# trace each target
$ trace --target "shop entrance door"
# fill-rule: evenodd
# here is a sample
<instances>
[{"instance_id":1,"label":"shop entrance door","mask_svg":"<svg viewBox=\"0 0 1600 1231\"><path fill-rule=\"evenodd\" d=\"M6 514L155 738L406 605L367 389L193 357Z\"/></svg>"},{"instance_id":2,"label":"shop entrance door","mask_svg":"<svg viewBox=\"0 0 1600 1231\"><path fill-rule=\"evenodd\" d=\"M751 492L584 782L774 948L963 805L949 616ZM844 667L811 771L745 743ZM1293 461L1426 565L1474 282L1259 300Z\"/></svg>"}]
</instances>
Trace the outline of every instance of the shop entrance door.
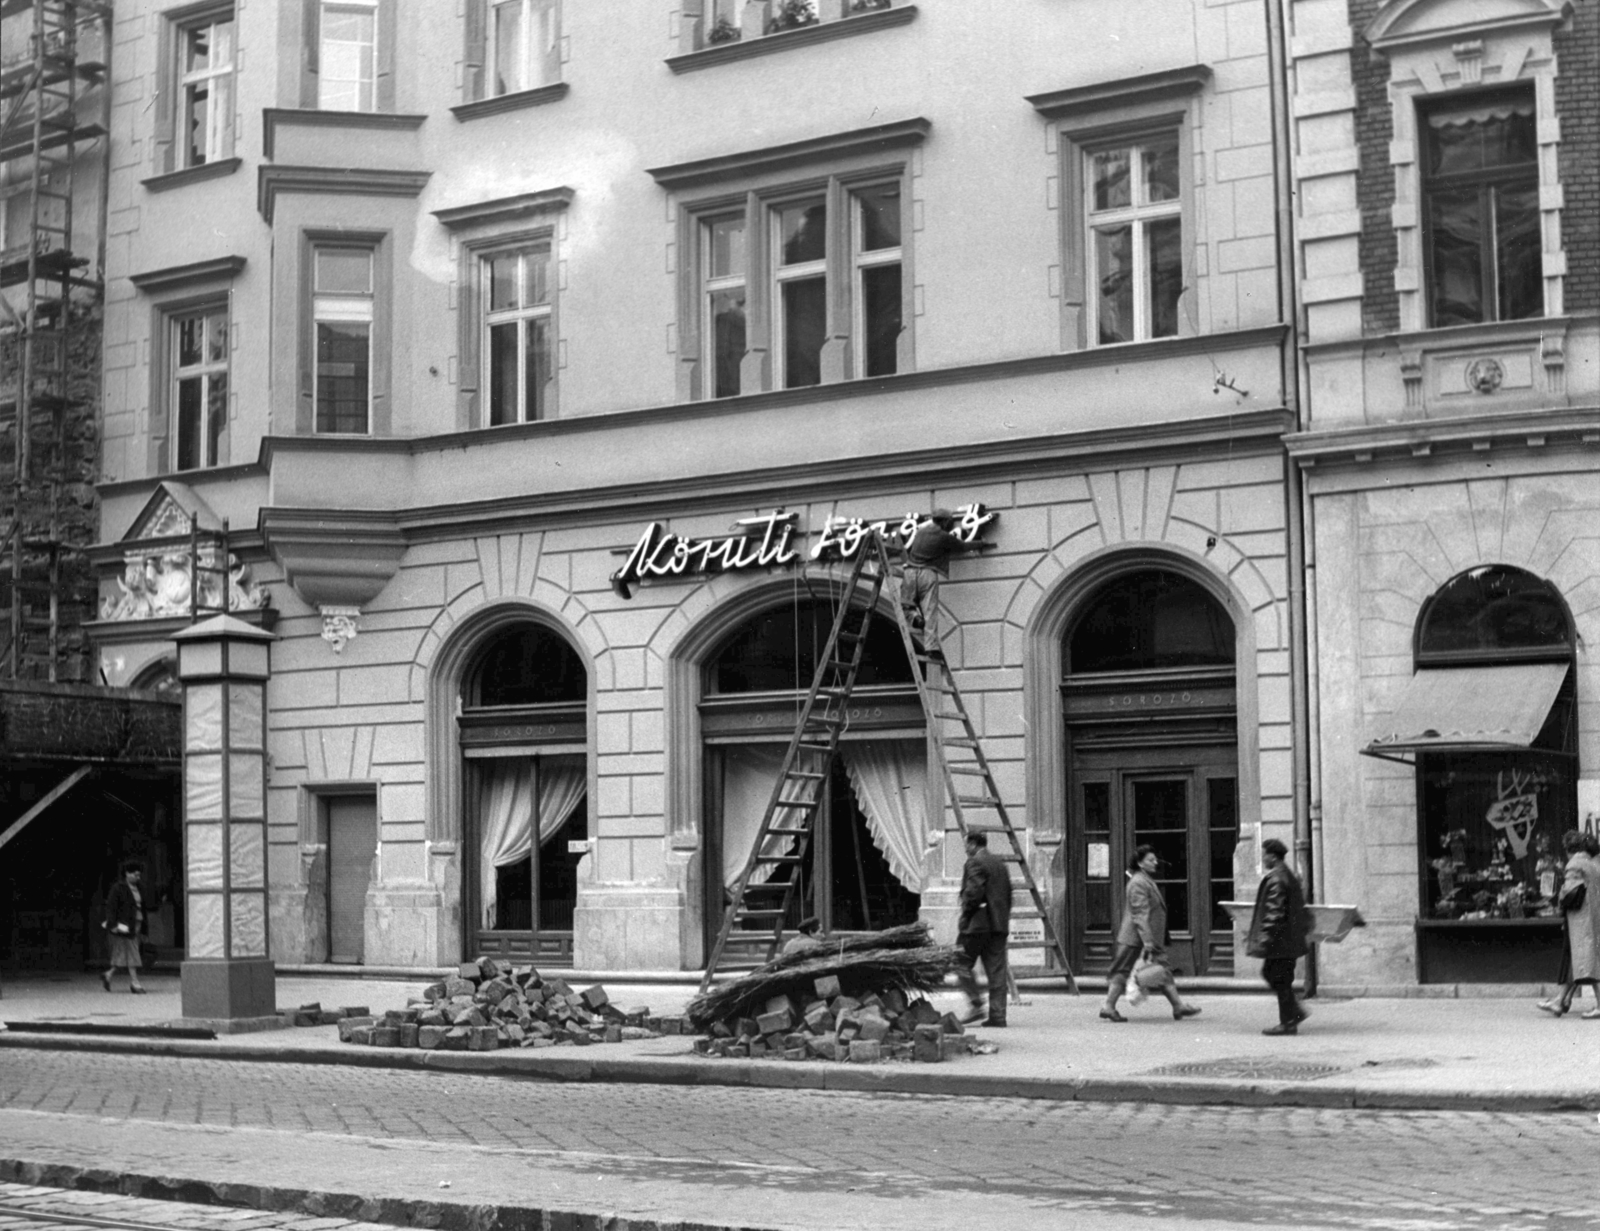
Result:
<instances>
[{"instance_id":1,"label":"shop entrance door","mask_svg":"<svg viewBox=\"0 0 1600 1231\"><path fill-rule=\"evenodd\" d=\"M1232 974L1232 926L1219 904L1233 896L1233 854L1237 839L1237 774L1234 748L1201 746L1084 754L1076 763L1074 817L1083 891L1072 898L1068 931L1072 954L1081 969L1101 972L1108 966L1122 912L1128 864L1139 845L1153 846L1162 863L1155 875L1168 907L1168 952L1176 968L1186 974Z\"/></svg>"},{"instance_id":2,"label":"shop entrance door","mask_svg":"<svg viewBox=\"0 0 1600 1231\"><path fill-rule=\"evenodd\" d=\"M326 802L327 818L329 962L339 964L361 964L364 959L364 916L366 896L377 847L376 802L370 795L331 796Z\"/></svg>"}]
</instances>

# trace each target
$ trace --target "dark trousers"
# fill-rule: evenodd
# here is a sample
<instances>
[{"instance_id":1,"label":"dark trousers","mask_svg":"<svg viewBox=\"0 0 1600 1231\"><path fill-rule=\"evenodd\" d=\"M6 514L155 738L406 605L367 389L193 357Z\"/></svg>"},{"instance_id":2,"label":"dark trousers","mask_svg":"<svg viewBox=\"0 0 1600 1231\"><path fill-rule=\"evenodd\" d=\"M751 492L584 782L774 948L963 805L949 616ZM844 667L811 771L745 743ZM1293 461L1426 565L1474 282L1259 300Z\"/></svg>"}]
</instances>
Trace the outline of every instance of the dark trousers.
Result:
<instances>
[{"instance_id":1,"label":"dark trousers","mask_svg":"<svg viewBox=\"0 0 1600 1231\"><path fill-rule=\"evenodd\" d=\"M976 963L981 959L988 982L988 1014L991 1021L1004 1021L1006 1016L1006 999L1008 986L1007 933L963 933L958 939L960 967L957 971L959 985L974 1008L983 1004L974 973Z\"/></svg>"},{"instance_id":2,"label":"dark trousers","mask_svg":"<svg viewBox=\"0 0 1600 1231\"><path fill-rule=\"evenodd\" d=\"M1295 958L1268 958L1263 961L1262 973L1264 980L1277 996L1278 1001L1280 1024L1296 1023L1300 1019L1301 1011L1293 990L1293 984L1296 962Z\"/></svg>"}]
</instances>

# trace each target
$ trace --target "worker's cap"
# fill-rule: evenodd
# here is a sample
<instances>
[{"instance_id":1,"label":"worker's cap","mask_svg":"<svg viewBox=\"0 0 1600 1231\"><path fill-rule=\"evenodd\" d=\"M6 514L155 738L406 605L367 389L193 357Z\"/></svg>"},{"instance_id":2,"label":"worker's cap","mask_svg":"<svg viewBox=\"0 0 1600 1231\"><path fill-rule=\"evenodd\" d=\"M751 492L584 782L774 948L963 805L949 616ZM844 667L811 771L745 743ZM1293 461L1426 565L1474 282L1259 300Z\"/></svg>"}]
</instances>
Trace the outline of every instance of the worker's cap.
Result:
<instances>
[{"instance_id":1,"label":"worker's cap","mask_svg":"<svg viewBox=\"0 0 1600 1231\"><path fill-rule=\"evenodd\" d=\"M938 524L943 525L951 524L957 520L955 513L946 508L937 508L929 515L929 519Z\"/></svg>"},{"instance_id":2,"label":"worker's cap","mask_svg":"<svg viewBox=\"0 0 1600 1231\"><path fill-rule=\"evenodd\" d=\"M1287 847L1281 840L1274 838L1268 838L1262 842L1262 850L1282 859L1287 857Z\"/></svg>"}]
</instances>

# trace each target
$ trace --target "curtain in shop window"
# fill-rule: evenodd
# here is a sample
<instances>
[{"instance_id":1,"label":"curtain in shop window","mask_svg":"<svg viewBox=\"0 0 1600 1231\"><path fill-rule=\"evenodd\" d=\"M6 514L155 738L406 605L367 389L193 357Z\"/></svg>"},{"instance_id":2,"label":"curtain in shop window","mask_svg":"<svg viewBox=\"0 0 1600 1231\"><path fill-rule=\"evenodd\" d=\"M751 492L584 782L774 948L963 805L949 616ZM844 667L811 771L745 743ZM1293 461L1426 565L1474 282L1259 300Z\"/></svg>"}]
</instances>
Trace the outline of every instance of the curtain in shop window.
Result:
<instances>
[{"instance_id":1,"label":"curtain in shop window","mask_svg":"<svg viewBox=\"0 0 1600 1231\"><path fill-rule=\"evenodd\" d=\"M730 888L735 885L753 848L760 825L782 766L785 747L772 745L727 747L723 752L722 850L725 885ZM768 840L768 853L781 853L789 849L793 839L779 836ZM774 865L761 865L752 879L757 883L770 879Z\"/></svg>"},{"instance_id":2,"label":"curtain in shop window","mask_svg":"<svg viewBox=\"0 0 1600 1231\"><path fill-rule=\"evenodd\" d=\"M480 816L483 835L480 878L483 928L494 927L497 888L495 870L530 857L532 849L534 815L539 816L539 839L541 844L562 828L586 795L586 773L583 758L557 757L540 761L518 758L494 759L484 771L480 799Z\"/></svg>"},{"instance_id":3,"label":"curtain in shop window","mask_svg":"<svg viewBox=\"0 0 1600 1231\"><path fill-rule=\"evenodd\" d=\"M909 892L921 894L923 887L922 859L928 843L927 770L925 744L918 740L876 740L841 744L841 754L873 840L886 859L893 874Z\"/></svg>"}]
</instances>

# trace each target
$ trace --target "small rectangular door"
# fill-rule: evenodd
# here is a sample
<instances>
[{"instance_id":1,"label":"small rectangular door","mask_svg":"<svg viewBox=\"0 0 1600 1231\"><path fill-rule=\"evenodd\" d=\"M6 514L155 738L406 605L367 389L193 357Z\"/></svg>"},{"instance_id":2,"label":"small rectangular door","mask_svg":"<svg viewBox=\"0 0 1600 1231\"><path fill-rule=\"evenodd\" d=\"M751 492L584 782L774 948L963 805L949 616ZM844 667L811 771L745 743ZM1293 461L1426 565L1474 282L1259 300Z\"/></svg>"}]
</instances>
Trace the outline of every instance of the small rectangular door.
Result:
<instances>
[{"instance_id":1,"label":"small rectangular door","mask_svg":"<svg viewBox=\"0 0 1600 1231\"><path fill-rule=\"evenodd\" d=\"M364 959L364 913L366 897L377 847L376 800L370 796L333 796L327 800L329 961L338 964L361 964Z\"/></svg>"}]
</instances>

